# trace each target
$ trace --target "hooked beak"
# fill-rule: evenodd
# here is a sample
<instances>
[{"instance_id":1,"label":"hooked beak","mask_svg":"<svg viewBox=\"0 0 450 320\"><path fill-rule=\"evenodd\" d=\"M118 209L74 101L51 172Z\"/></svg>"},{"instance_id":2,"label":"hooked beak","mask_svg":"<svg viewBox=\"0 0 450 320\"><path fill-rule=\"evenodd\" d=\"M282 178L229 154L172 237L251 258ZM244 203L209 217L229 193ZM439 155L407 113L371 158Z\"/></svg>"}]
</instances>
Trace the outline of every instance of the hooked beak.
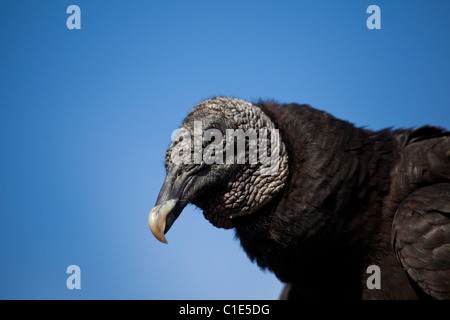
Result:
<instances>
[{"instance_id":1,"label":"hooked beak","mask_svg":"<svg viewBox=\"0 0 450 320\"><path fill-rule=\"evenodd\" d=\"M160 241L167 244L168 243L165 237L165 232L167 232L170 227L167 223L168 216L172 211L176 205L178 200L176 199L171 199L166 201L161 204L156 204L154 208L150 212L148 217L148 221L151 231L156 238Z\"/></svg>"},{"instance_id":2,"label":"hooked beak","mask_svg":"<svg viewBox=\"0 0 450 320\"><path fill-rule=\"evenodd\" d=\"M167 173L165 180L159 194L155 205L149 214L148 221L150 229L154 236L160 241L167 244L167 241L165 235L178 217L188 202L187 200L183 199L184 192L191 179L189 179L191 172L180 172L180 167L173 164Z\"/></svg>"}]
</instances>

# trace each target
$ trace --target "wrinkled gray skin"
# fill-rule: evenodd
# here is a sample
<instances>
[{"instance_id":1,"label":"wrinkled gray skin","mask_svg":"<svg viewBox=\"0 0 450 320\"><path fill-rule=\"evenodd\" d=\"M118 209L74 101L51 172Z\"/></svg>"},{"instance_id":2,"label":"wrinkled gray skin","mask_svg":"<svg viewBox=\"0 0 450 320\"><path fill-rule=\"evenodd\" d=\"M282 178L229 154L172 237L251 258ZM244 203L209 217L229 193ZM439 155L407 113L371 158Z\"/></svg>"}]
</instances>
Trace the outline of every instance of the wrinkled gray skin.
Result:
<instances>
[{"instance_id":1,"label":"wrinkled gray skin","mask_svg":"<svg viewBox=\"0 0 450 320\"><path fill-rule=\"evenodd\" d=\"M187 203L193 203L203 210L204 216L215 226L221 228L233 228L233 218L253 213L273 198L283 187L288 175L288 159L284 143L281 141L279 151L280 159L278 172L272 175L260 173L264 166L259 161L255 164L248 164L248 142L246 146L247 153L246 164L237 164L237 151L233 163L213 164L209 165L204 163L198 164L174 164L172 160L172 150L180 141L178 135L167 151L165 163L167 177L149 221L152 231L159 240L166 242L164 235L178 216ZM226 129L241 129L245 132L250 129L276 129L274 123L257 107L240 99L220 97L203 101L190 111L180 128L186 129L194 138L194 121L202 121L202 130L217 129L223 133L223 143L227 140ZM212 141L203 141L204 148ZM194 146L192 142L192 155ZM268 145L270 148L270 136ZM176 199L169 203L167 201Z\"/></svg>"}]
</instances>

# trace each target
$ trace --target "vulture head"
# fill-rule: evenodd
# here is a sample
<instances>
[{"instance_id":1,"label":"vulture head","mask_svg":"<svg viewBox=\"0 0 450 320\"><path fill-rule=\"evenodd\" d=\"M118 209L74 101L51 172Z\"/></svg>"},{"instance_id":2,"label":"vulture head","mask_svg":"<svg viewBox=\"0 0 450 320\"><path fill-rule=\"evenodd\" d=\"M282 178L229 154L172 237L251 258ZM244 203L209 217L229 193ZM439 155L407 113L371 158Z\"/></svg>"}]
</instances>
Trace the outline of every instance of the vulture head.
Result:
<instances>
[{"instance_id":1,"label":"vulture head","mask_svg":"<svg viewBox=\"0 0 450 320\"><path fill-rule=\"evenodd\" d=\"M275 123L258 107L241 99L218 97L200 102L186 117L167 151L165 161L166 177L154 206L149 215L148 222L153 235L162 242L167 243L165 235L187 204L191 203L202 209L205 217L216 227L229 229L234 227L234 219L244 215L250 215L269 202L281 191L285 184L288 174L288 159L286 149Z\"/></svg>"}]
</instances>

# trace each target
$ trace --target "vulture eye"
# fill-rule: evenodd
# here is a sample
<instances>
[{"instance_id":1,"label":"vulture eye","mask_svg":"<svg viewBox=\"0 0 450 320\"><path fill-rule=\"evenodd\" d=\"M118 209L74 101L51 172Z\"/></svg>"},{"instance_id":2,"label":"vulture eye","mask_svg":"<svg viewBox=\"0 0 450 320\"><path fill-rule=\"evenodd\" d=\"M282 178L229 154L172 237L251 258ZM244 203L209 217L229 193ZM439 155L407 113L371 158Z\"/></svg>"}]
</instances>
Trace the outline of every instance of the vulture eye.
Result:
<instances>
[{"instance_id":1,"label":"vulture eye","mask_svg":"<svg viewBox=\"0 0 450 320\"><path fill-rule=\"evenodd\" d=\"M211 144L218 144L222 142L222 133L220 130L216 129L209 129L206 133L205 139L206 141L210 141Z\"/></svg>"}]
</instances>

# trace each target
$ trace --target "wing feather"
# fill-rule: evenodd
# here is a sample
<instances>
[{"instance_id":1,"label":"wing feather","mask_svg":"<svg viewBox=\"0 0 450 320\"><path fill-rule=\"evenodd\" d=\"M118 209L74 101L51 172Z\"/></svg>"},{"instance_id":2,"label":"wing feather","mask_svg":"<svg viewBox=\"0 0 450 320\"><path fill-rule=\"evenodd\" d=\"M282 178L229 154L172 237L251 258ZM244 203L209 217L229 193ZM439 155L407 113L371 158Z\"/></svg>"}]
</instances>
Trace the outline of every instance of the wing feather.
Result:
<instances>
[{"instance_id":1,"label":"wing feather","mask_svg":"<svg viewBox=\"0 0 450 320\"><path fill-rule=\"evenodd\" d=\"M418 189L404 200L399 206L393 221L393 245L397 256L410 277L425 292L436 299L450 299L450 183L441 183Z\"/></svg>"}]
</instances>

